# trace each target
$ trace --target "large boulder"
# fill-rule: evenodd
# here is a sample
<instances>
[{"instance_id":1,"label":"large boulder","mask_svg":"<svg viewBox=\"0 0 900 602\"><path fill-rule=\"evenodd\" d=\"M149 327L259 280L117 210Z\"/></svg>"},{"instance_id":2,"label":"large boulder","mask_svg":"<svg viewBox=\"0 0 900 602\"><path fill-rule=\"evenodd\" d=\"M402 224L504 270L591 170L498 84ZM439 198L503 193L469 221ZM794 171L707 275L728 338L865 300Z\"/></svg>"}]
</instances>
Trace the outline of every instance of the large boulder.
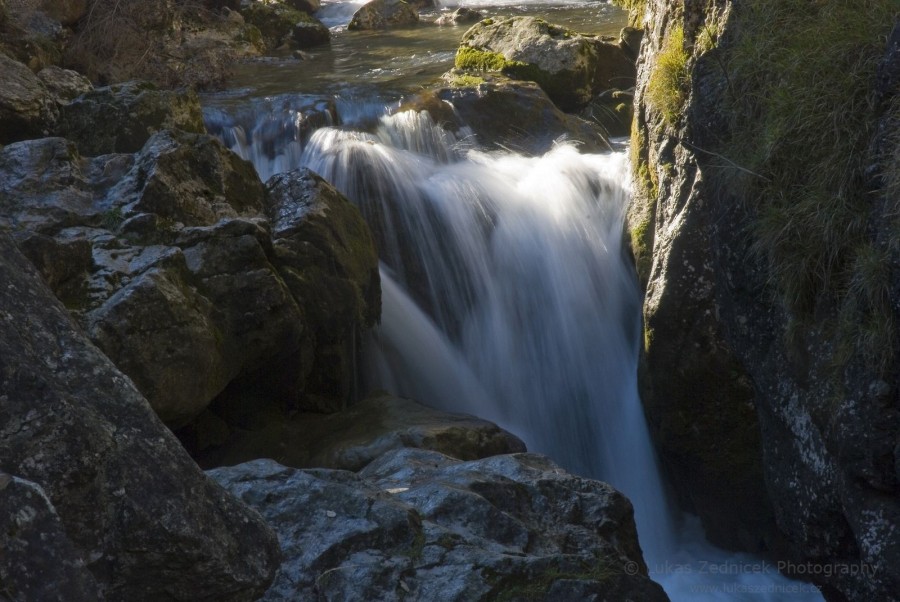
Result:
<instances>
[{"instance_id":1,"label":"large boulder","mask_svg":"<svg viewBox=\"0 0 900 602\"><path fill-rule=\"evenodd\" d=\"M325 470L295 470L265 459L209 472L214 479L262 513L279 534L285 557L280 573L263 600L329 599L354 601L543 599L550 600L668 600L661 588L647 577L628 500L608 485L568 474L542 456L527 454L501 456L465 463L431 451L401 450L386 453L359 473Z\"/></svg>"},{"instance_id":2,"label":"large boulder","mask_svg":"<svg viewBox=\"0 0 900 602\"><path fill-rule=\"evenodd\" d=\"M0 550L0 581L3 587L4 600L101 600L100 589L92 574L87 570L84 560L67 535L60 518L47 495L39 485L0 471Z\"/></svg>"},{"instance_id":3,"label":"large boulder","mask_svg":"<svg viewBox=\"0 0 900 602\"><path fill-rule=\"evenodd\" d=\"M381 309L376 255L370 234L357 210L327 184L309 174L285 179L268 195L252 167L207 135L165 131L155 134L137 155L117 154L84 160L71 143L58 137L13 144L0 150L0 222L13 228L24 251L82 323L94 342L134 381L163 420L174 428L188 423L232 384L287 409L294 407L332 411L344 406L354 395L353 365L362 331L375 323Z\"/></svg>"},{"instance_id":4,"label":"large boulder","mask_svg":"<svg viewBox=\"0 0 900 602\"><path fill-rule=\"evenodd\" d=\"M205 131L198 97L193 91L161 90L149 82L128 82L89 91L63 107L56 133L75 142L81 154L92 156L111 153L134 153L141 149L153 133L168 128L175 128L190 132L201 133Z\"/></svg>"},{"instance_id":5,"label":"large boulder","mask_svg":"<svg viewBox=\"0 0 900 602\"><path fill-rule=\"evenodd\" d=\"M57 116L57 108L50 93L38 77L25 65L8 57L0 51L0 145L30 138L37 138L48 134Z\"/></svg>"},{"instance_id":6,"label":"large boulder","mask_svg":"<svg viewBox=\"0 0 900 602\"><path fill-rule=\"evenodd\" d=\"M75 71L55 66L48 66L38 72L37 76L45 86L59 106L67 104L76 98L91 91L93 87L89 79Z\"/></svg>"},{"instance_id":7,"label":"large boulder","mask_svg":"<svg viewBox=\"0 0 900 602\"><path fill-rule=\"evenodd\" d=\"M263 520L205 477L158 419L135 387L83 334L6 232L0 232L0 375L0 470L39 485L57 512L66 536L108 600L200 599L254 600L267 588L279 559L277 542ZM43 546L64 550L65 543L55 538L46 503L37 500L33 508L43 507L42 544L34 563L51 552ZM79 588L90 588L89 580L74 576L68 596L78 598ZM13 545L28 545L30 535L22 531L23 540L10 540ZM19 557L32 570L38 570L29 557Z\"/></svg>"},{"instance_id":8,"label":"large boulder","mask_svg":"<svg viewBox=\"0 0 900 602\"><path fill-rule=\"evenodd\" d=\"M284 465L300 468L327 468L357 471L361 469L387 451L406 447L433 450L461 460L472 460L499 454L525 451L524 443L515 436L492 423L467 415L443 412L382 392L355 403L345 410L329 414L305 412L288 417L275 413L257 418L255 428L236 430L216 448L213 429L221 429L222 421L210 415L179 434L203 466L229 466L259 458L275 458ZM248 419L243 424L252 424Z\"/></svg>"},{"instance_id":9,"label":"large boulder","mask_svg":"<svg viewBox=\"0 0 900 602\"><path fill-rule=\"evenodd\" d=\"M511 77L537 82L561 109L571 111L582 107L596 95L611 88L628 88L634 84L636 71L634 60L628 56L617 43L578 33L535 17L510 17L482 20L464 34L457 52L455 66L464 70L498 72Z\"/></svg>"},{"instance_id":10,"label":"large boulder","mask_svg":"<svg viewBox=\"0 0 900 602\"><path fill-rule=\"evenodd\" d=\"M452 131L460 138L465 138L464 127L470 133L474 133L479 144L487 148L504 148L531 155L540 155L551 149L555 141L565 139L578 143L585 152L599 152L610 149L604 133L589 122L561 111L538 85L532 82L516 80L499 75L486 74L475 76L462 72L451 72L444 77L443 85L426 91L405 104L403 108L428 111L435 122Z\"/></svg>"},{"instance_id":11,"label":"large boulder","mask_svg":"<svg viewBox=\"0 0 900 602\"><path fill-rule=\"evenodd\" d=\"M414 25L420 20L416 8L404 0L372 0L361 7L353 16L347 27L350 30L377 30L395 27Z\"/></svg>"}]
</instances>

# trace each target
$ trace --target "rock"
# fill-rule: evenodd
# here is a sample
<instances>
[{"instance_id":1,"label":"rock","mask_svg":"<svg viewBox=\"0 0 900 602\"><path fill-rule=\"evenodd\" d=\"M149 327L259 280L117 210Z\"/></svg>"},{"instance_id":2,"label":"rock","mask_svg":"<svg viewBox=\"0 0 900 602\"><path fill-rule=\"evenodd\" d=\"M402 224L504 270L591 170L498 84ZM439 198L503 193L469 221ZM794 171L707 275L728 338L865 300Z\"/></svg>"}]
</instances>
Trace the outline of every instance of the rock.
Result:
<instances>
[{"instance_id":1,"label":"rock","mask_svg":"<svg viewBox=\"0 0 900 602\"><path fill-rule=\"evenodd\" d=\"M295 408L336 411L354 396L354 366L362 331L374 324L381 312L376 253L367 227L356 209L321 179L307 172L280 176L268 194L251 166L207 135L165 131L153 135L140 153L81 158L72 143L58 137L17 143L0 150L0 222L14 229L22 247L56 293L79 318L94 342L137 384L161 418L174 428L186 425L220 395L242 406L250 396L262 396L260 410L274 403L284 410Z\"/></svg>"},{"instance_id":2,"label":"rock","mask_svg":"<svg viewBox=\"0 0 900 602\"><path fill-rule=\"evenodd\" d=\"M35 483L0 472L0 550L0 581L3 585L4 598L11 600L101 600L100 588L85 566L85 562L68 537L56 511L43 489Z\"/></svg>"},{"instance_id":3,"label":"rock","mask_svg":"<svg viewBox=\"0 0 900 602\"><path fill-rule=\"evenodd\" d=\"M261 512L278 533L285 553L281 572L263 600L338 599L346 601L544 599L668 600L660 587L649 580L637 541L630 502L608 485L567 474L544 457L528 454L501 456L464 463L432 451L400 450L387 453L359 473L327 470L295 470L266 459L208 472L214 479Z\"/></svg>"},{"instance_id":4,"label":"rock","mask_svg":"<svg viewBox=\"0 0 900 602\"><path fill-rule=\"evenodd\" d=\"M48 66L41 70L37 75L54 99L58 105L66 104L78 97L93 90L93 86L87 78L75 71L54 66Z\"/></svg>"},{"instance_id":5,"label":"rock","mask_svg":"<svg viewBox=\"0 0 900 602\"><path fill-rule=\"evenodd\" d=\"M303 10L299 10L279 1L270 1L252 0L250 3L241 7L241 13L248 23L258 28L262 35L267 50L271 52L285 44L289 45L293 43L295 47L304 48L326 43L330 40L330 32L322 23Z\"/></svg>"},{"instance_id":6,"label":"rock","mask_svg":"<svg viewBox=\"0 0 900 602\"><path fill-rule=\"evenodd\" d=\"M15 141L44 136L48 133L57 116L57 110L50 93L38 77L26 66L0 53L0 144L8 144Z\"/></svg>"},{"instance_id":7,"label":"rock","mask_svg":"<svg viewBox=\"0 0 900 602\"><path fill-rule=\"evenodd\" d=\"M295 24L291 33L291 38L295 47L299 49L305 49L330 43L331 35L329 29L323 24L315 18L310 18L309 20L301 21Z\"/></svg>"},{"instance_id":8,"label":"rock","mask_svg":"<svg viewBox=\"0 0 900 602\"><path fill-rule=\"evenodd\" d=\"M592 100L579 114L584 119L598 124L609 136L626 136L630 134L633 117L633 89L629 91L615 90L607 90Z\"/></svg>"},{"instance_id":9,"label":"rock","mask_svg":"<svg viewBox=\"0 0 900 602\"><path fill-rule=\"evenodd\" d=\"M276 540L261 519L202 475L168 430L160 423L133 385L87 340L8 236L0 231L0 362L0 470L40 485L57 512L64 531L107 599L203 599L251 600L261 595L270 581L279 558ZM42 550L54 532L49 523L45 532L41 526Z\"/></svg>"},{"instance_id":10,"label":"rock","mask_svg":"<svg viewBox=\"0 0 900 602\"><path fill-rule=\"evenodd\" d=\"M459 7L451 13L444 14L435 21L436 24L441 26L450 25L456 25L472 23L482 20L484 17L483 13L476 10L465 7Z\"/></svg>"},{"instance_id":11,"label":"rock","mask_svg":"<svg viewBox=\"0 0 900 602\"><path fill-rule=\"evenodd\" d=\"M363 5L355 14L347 26L348 30L374 30L413 25L419 22L418 12L413 6L404 0L373 0Z\"/></svg>"},{"instance_id":12,"label":"rock","mask_svg":"<svg viewBox=\"0 0 900 602\"><path fill-rule=\"evenodd\" d=\"M454 129L460 138L464 137L461 128L468 126L482 146L489 148L504 148L531 155L540 155L550 150L556 140L563 138L579 143L584 152L601 152L609 148L603 133L587 121L560 111L541 88L535 83L510 79L502 76L486 74L482 77L474 77L465 73L451 72L444 77L445 85L425 92L406 104L404 108L428 111L435 122Z\"/></svg>"},{"instance_id":13,"label":"rock","mask_svg":"<svg viewBox=\"0 0 900 602\"><path fill-rule=\"evenodd\" d=\"M194 428L178 434L190 450L199 450L194 454L203 467L228 466L260 458L274 458L284 465L300 468L327 468L357 471L361 469L388 450L407 447L432 450L460 460L472 460L498 454L524 452L526 447L518 438L492 423L467 415L446 413L385 393L377 393L335 414L301 413L287 418L279 415L265 416L269 420L252 430L236 430L228 441L215 435L206 435L211 430L218 430L224 422L205 416ZM204 441L209 446L217 445L222 447L203 450Z\"/></svg>"},{"instance_id":14,"label":"rock","mask_svg":"<svg viewBox=\"0 0 900 602\"><path fill-rule=\"evenodd\" d=\"M40 9L52 18L58 21L65 26L73 26L88 13L88 0L42 0L40 3Z\"/></svg>"},{"instance_id":15,"label":"rock","mask_svg":"<svg viewBox=\"0 0 900 602\"><path fill-rule=\"evenodd\" d=\"M633 27L626 27L621 30L619 40L619 45L628 57L634 61L638 59L640 52L641 43L643 38L643 30Z\"/></svg>"},{"instance_id":16,"label":"rock","mask_svg":"<svg viewBox=\"0 0 900 602\"><path fill-rule=\"evenodd\" d=\"M475 25L464 34L457 52L455 66L463 70L497 72L515 78L537 82L561 109L567 112L581 108L594 96L610 88L628 88L635 82L635 64L618 45L578 33L534 17L510 17L498 19L486 19Z\"/></svg>"},{"instance_id":17,"label":"rock","mask_svg":"<svg viewBox=\"0 0 900 602\"><path fill-rule=\"evenodd\" d=\"M81 96L62 108L60 119L56 130L57 134L75 142L81 154L91 156L112 153L134 153L141 149L153 133L168 128L175 128L190 132L205 133L199 100L195 92L162 90L147 82L128 82L96 89Z\"/></svg>"}]
</instances>

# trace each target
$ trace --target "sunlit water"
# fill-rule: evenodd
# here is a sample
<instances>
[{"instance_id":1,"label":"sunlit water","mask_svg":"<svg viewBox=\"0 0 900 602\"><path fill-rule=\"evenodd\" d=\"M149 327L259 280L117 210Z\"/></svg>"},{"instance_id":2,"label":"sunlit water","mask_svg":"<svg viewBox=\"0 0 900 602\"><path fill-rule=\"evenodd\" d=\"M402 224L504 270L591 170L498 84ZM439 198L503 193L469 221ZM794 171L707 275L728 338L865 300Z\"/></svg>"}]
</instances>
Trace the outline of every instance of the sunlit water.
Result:
<instances>
[{"instance_id":1,"label":"sunlit water","mask_svg":"<svg viewBox=\"0 0 900 602\"><path fill-rule=\"evenodd\" d=\"M636 386L641 295L622 243L623 221L629 195L626 154L584 155L564 142L541 158L479 151L474 138L457 139L433 124L426 114L389 113L401 97L451 66L453 49L464 28L416 28L393 33L357 34L341 30L351 14L348 3L324 4L323 15L336 28L333 46L302 62L285 59L255 64L240 79L243 87L207 101L207 125L238 153L252 161L263 178L302 165L322 174L355 202L375 231L382 260L383 320L366 345L367 388L384 388L446 410L467 412L495 421L524 439L530 450L547 454L572 472L609 481L633 500L641 544L653 579L661 583L673 600L822 600L812 586L782 578L773 564L751 556L726 553L704 542L698 520L678 515L668 501L646 427ZM622 26L622 14L602 3L556 6L528 2L506 10L485 0L486 11L551 13L581 24L605 14L608 31Z\"/></svg>"}]
</instances>

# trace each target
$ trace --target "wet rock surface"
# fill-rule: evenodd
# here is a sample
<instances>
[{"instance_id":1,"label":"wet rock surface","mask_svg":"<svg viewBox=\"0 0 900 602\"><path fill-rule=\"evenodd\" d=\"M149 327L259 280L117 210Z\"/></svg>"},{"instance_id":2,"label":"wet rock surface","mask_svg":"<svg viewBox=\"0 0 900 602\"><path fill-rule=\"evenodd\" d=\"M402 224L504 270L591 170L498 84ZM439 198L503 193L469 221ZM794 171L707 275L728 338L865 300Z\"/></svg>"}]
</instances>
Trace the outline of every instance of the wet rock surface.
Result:
<instances>
[{"instance_id":1,"label":"wet rock surface","mask_svg":"<svg viewBox=\"0 0 900 602\"><path fill-rule=\"evenodd\" d=\"M419 22L419 16L415 7L404 0L372 0L359 9L353 16L347 27L351 30L379 30L394 27L414 25Z\"/></svg>"},{"instance_id":2,"label":"wet rock surface","mask_svg":"<svg viewBox=\"0 0 900 602\"><path fill-rule=\"evenodd\" d=\"M630 502L606 484L570 475L542 456L527 454L499 456L472 462L461 462L435 452L407 449L388 452L359 473L329 470L295 470L265 459L207 473L262 514L278 533L285 555L281 571L263 600L321 598L351 601L421 599L470 601L503 599L590 600L667 600L662 590L647 578L633 522Z\"/></svg>"}]
</instances>

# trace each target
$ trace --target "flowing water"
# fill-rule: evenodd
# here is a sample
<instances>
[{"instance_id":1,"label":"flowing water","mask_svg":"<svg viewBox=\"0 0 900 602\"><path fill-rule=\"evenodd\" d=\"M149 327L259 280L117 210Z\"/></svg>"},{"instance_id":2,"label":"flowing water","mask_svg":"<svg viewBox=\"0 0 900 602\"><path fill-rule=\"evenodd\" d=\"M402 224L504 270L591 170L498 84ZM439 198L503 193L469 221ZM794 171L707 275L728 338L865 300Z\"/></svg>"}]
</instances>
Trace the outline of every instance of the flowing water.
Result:
<instances>
[{"instance_id":1,"label":"flowing water","mask_svg":"<svg viewBox=\"0 0 900 602\"><path fill-rule=\"evenodd\" d=\"M653 578L664 586L673 600L821 600L813 587L782 578L770 563L749 556L724 553L705 543L696 520L677 515L668 501L643 416L636 385L641 296L633 270L622 248L623 221L629 195L625 152L586 156L564 142L542 157L482 152L470 137L459 140L435 125L426 114L390 111L403 96L448 68L462 28L419 28L380 34L342 32L354 3L325 3L322 15L336 29L333 45L302 61L279 59L253 65L238 77L244 87L207 100L207 126L239 154L253 161L262 177L304 165L324 176L357 204L377 235L382 263L383 317L366 346L366 388L384 388L446 410L467 412L496 422L523 438L531 450L547 454L572 472L605 480L625 492L633 502L641 543ZM616 31L624 21L621 13L602 2L550 6L544 2L504 8L482 1L471 2L493 14L537 13L582 29Z\"/></svg>"}]
</instances>

